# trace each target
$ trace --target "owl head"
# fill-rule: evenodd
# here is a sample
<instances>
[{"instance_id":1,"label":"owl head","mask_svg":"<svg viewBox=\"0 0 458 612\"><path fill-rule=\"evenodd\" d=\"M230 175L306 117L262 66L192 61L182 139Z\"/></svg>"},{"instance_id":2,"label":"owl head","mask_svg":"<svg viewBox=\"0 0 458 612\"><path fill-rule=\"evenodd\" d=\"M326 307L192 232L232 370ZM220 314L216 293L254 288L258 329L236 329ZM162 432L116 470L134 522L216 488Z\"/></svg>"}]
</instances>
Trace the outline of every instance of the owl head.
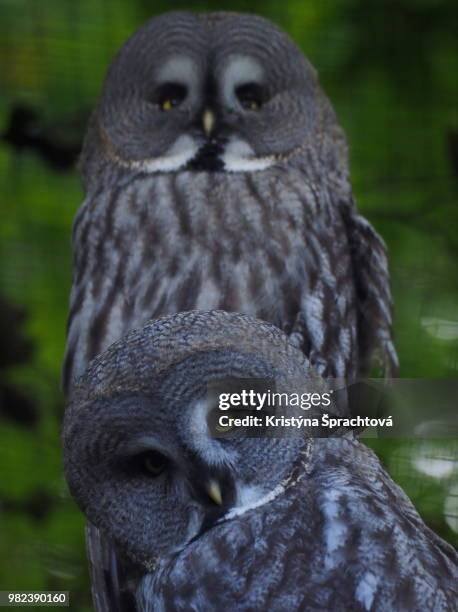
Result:
<instances>
[{"instance_id":1,"label":"owl head","mask_svg":"<svg viewBox=\"0 0 458 612\"><path fill-rule=\"evenodd\" d=\"M122 47L109 69L99 103L93 115L82 159L85 178L100 174L100 165L104 163L136 172L155 173L189 171L258 172L303 154L307 147L320 148L327 136L345 148L331 108L318 84L315 71L292 40L274 24L259 16L230 13L199 14L172 12L155 18L145 24ZM93 164L99 168L99 172L94 172Z\"/></svg>"},{"instance_id":2,"label":"owl head","mask_svg":"<svg viewBox=\"0 0 458 612\"><path fill-rule=\"evenodd\" d=\"M215 406L207 389L213 384L230 379L250 379L274 381L278 392L291 391L291 381L307 379L307 384L320 384L318 377L311 371L303 354L289 344L286 336L275 327L246 316L219 311L207 312L194 311L156 320L123 338L93 362L74 390L64 421L63 438L66 477L73 495L89 519L107 535L133 560L148 568L158 558L184 545L209 526L236 509L258 503L287 476L299 452L308 442L302 437L254 438L234 432L221 438L212 434Z\"/></svg>"}]
</instances>

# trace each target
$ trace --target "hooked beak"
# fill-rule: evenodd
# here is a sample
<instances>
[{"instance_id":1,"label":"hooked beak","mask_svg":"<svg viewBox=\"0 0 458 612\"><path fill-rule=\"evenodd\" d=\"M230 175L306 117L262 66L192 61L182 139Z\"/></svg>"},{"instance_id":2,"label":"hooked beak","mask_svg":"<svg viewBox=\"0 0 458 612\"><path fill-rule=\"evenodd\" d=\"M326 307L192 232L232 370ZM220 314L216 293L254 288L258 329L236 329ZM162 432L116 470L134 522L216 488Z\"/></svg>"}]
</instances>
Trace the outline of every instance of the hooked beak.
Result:
<instances>
[{"instance_id":1,"label":"hooked beak","mask_svg":"<svg viewBox=\"0 0 458 612\"><path fill-rule=\"evenodd\" d=\"M220 485L217 481L212 479L205 485L205 489L208 495L213 502L218 505L221 506L223 502L222 494Z\"/></svg>"},{"instance_id":2,"label":"hooked beak","mask_svg":"<svg viewBox=\"0 0 458 612\"><path fill-rule=\"evenodd\" d=\"M208 138L211 134L214 128L215 122L215 117L214 113L210 110L209 109L205 109L202 116L202 121L204 132L207 137Z\"/></svg>"}]
</instances>

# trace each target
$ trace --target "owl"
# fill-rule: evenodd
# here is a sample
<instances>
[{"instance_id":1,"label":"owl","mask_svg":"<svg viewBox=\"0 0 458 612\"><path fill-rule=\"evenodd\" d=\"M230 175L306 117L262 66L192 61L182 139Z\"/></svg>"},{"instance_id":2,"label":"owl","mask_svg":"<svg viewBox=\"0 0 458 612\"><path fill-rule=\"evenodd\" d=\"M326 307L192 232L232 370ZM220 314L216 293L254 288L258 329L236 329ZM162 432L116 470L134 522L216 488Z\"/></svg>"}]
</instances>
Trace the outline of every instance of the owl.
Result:
<instances>
[{"instance_id":1,"label":"owl","mask_svg":"<svg viewBox=\"0 0 458 612\"><path fill-rule=\"evenodd\" d=\"M285 33L260 16L228 13L198 14L174 12L154 18L136 32L121 49L111 65L88 128L81 159L86 198L73 224L73 278L63 379L67 393L90 359L126 333L149 319L190 309L237 311L265 320L282 329L323 375L352 378L366 371L374 354L379 356L387 370L395 369L397 360L392 338L391 299L385 245L371 226L356 210L350 185L346 142L331 105L319 85L315 70Z\"/></svg>"},{"instance_id":2,"label":"owl","mask_svg":"<svg viewBox=\"0 0 458 612\"><path fill-rule=\"evenodd\" d=\"M86 197L73 225L73 276L63 380L67 395L91 359L129 331L152 318L192 309L238 311L271 323L283 330L322 375L351 378L366 371L377 355L388 372L396 368L397 360L392 338L391 301L386 253L382 240L355 208L349 177L346 142L331 105L321 89L312 66L286 34L262 17L229 13L195 14L175 11L150 20L127 41L111 64L97 105L91 117L80 160ZM113 556L111 545L90 523L87 537L94 584L116 573L102 570Z\"/></svg>"},{"instance_id":3,"label":"owl","mask_svg":"<svg viewBox=\"0 0 458 612\"><path fill-rule=\"evenodd\" d=\"M110 597L99 609L151 611L197 611L278 612L302 610L443 612L456 610L458 595L458 554L427 528L402 490L392 481L374 454L349 433L328 439L309 436L249 437L240 427L227 432L223 438L212 435L213 412L218 409L207 390L218 381L243 379L273 381L280 392L293 388L298 379L316 389L320 381L307 359L276 326L237 313L193 311L162 318L126 335L95 360L75 388L64 420L63 437L66 476L72 493L91 523L113 542L117 556L123 560L123 574L114 577Z\"/></svg>"}]
</instances>

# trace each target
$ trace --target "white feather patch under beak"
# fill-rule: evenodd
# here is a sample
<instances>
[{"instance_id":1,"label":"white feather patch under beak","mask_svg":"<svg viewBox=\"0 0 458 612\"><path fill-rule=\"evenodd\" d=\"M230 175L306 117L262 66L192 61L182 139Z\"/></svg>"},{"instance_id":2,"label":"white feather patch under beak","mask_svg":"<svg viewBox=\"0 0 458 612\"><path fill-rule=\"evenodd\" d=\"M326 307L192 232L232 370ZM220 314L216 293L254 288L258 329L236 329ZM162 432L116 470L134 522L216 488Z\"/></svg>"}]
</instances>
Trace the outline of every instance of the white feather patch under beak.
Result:
<instances>
[{"instance_id":1,"label":"white feather patch under beak","mask_svg":"<svg viewBox=\"0 0 458 612\"><path fill-rule=\"evenodd\" d=\"M256 157L253 150L249 144L244 141L237 139L233 139L225 146L225 151L221 158L224 164L225 170L229 172L248 172L265 170L274 164L276 160L274 156Z\"/></svg>"}]
</instances>

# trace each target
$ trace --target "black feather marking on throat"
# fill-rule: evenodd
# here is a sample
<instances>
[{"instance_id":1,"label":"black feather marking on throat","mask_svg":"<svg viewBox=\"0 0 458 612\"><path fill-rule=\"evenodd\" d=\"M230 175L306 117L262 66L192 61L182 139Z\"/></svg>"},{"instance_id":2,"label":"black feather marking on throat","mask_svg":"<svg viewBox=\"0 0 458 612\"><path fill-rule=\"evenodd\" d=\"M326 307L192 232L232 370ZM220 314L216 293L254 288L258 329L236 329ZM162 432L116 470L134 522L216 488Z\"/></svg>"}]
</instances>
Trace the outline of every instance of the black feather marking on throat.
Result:
<instances>
[{"instance_id":1,"label":"black feather marking on throat","mask_svg":"<svg viewBox=\"0 0 458 612\"><path fill-rule=\"evenodd\" d=\"M219 172L224 170L224 164L220 157L224 151L223 143L216 141L210 141L202 146L192 160L187 165L187 169L194 171Z\"/></svg>"}]
</instances>

